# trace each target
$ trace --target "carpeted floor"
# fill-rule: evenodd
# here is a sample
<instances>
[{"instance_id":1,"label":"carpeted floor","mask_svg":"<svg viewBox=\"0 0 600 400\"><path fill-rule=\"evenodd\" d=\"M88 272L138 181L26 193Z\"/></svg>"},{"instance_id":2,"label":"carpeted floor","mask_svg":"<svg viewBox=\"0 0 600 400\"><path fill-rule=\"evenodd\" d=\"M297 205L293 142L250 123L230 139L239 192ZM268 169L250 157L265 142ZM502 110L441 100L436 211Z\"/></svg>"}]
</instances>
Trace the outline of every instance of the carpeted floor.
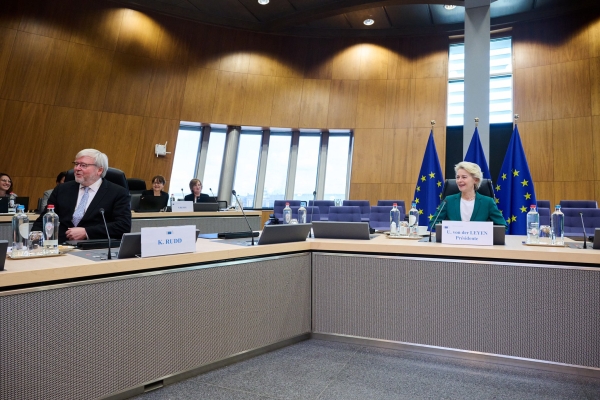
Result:
<instances>
[{"instance_id":1,"label":"carpeted floor","mask_svg":"<svg viewBox=\"0 0 600 400\"><path fill-rule=\"evenodd\" d=\"M231 365L134 398L140 400L237 399L358 399L362 400L383 399L600 399L600 379L582 378L570 375L436 356L318 340L309 340L246 361Z\"/></svg>"}]
</instances>

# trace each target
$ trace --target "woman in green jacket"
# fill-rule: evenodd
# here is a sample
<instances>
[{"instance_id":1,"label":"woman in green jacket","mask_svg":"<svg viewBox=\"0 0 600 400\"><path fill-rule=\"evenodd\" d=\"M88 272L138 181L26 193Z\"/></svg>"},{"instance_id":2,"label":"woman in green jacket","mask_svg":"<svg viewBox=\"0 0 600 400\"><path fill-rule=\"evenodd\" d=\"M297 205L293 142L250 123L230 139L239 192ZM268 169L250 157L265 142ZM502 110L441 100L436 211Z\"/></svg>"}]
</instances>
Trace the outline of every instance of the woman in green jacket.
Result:
<instances>
[{"instance_id":1,"label":"woman in green jacket","mask_svg":"<svg viewBox=\"0 0 600 400\"><path fill-rule=\"evenodd\" d=\"M505 226L506 222L497 207L494 199L476 192L481 183L482 177L482 172L480 167L474 163L464 161L459 163L455 166L456 180L460 193L450 195L445 198L446 204L443 208L439 205L437 214L432 218L432 221L441 221L445 220L456 221L492 221L496 225L501 225Z\"/></svg>"}]
</instances>

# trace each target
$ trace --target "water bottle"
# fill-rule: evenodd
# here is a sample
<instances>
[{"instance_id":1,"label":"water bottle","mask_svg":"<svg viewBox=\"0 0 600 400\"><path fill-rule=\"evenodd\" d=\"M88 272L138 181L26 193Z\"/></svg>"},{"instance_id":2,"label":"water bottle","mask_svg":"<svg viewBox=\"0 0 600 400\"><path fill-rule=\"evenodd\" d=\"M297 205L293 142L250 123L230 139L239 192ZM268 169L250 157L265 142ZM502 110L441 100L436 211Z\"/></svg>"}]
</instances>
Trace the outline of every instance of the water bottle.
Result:
<instances>
[{"instance_id":1,"label":"water bottle","mask_svg":"<svg viewBox=\"0 0 600 400\"><path fill-rule=\"evenodd\" d=\"M175 201L175 197L173 193L172 192L170 200L170 204L171 208L174 206Z\"/></svg>"},{"instance_id":2,"label":"water bottle","mask_svg":"<svg viewBox=\"0 0 600 400\"><path fill-rule=\"evenodd\" d=\"M29 221L29 217L25 214L23 205L18 205L16 213L13 217L12 222L13 236L12 257L28 256Z\"/></svg>"},{"instance_id":3,"label":"water bottle","mask_svg":"<svg viewBox=\"0 0 600 400\"><path fill-rule=\"evenodd\" d=\"M393 207L390 212L390 236L399 236L400 232L400 212L398 208L397 207L397 203L393 203Z\"/></svg>"},{"instance_id":4,"label":"water bottle","mask_svg":"<svg viewBox=\"0 0 600 400\"><path fill-rule=\"evenodd\" d=\"M527 215L527 244L534 244L539 243L539 215L536 209L536 205L531 205L530 210Z\"/></svg>"},{"instance_id":5,"label":"water bottle","mask_svg":"<svg viewBox=\"0 0 600 400\"><path fill-rule=\"evenodd\" d=\"M289 224L292 218L292 211L289 205L289 202L286 202L285 208L283 210L283 223L285 224Z\"/></svg>"},{"instance_id":6,"label":"water bottle","mask_svg":"<svg viewBox=\"0 0 600 400\"><path fill-rule=\"evenodd\" d=\"M305 224L306 222L306 214L307 214L305 206L306 206L306 202L301 202L301 204L298 210L298 222L301 224Z\"/></svg>"},{"instance_id":7,"label":"water bottle","mask_svg":"<svg viewBox=\"0 0 600 400\"><path fill-rule=\"evenodd\" d=\"M410 211L409 212L409 236L417 236L418 232L419 222L419 212L416 207L416 203L412 202Z\"/></svg>"},{"instance_id":8,"label":"water bottle","mask_svg":"<svg viewBox=\"0 0 600 400\"><path fill-rule=\"evenodd\" d=\"M15 213L16 211L16 203L15 205L16 197L17 197L14 193L10 193L9 198L8 213Z\"/></svg>"},{"instance_id":9,"label":"water bottle","mask_svg":"<svg viewBox=\"0 0 600 400\"><path fill-rule=\"evenodd\" d=\"M59 224L59 219L58 215L54 211L54 205L47 205L47 211L43 218L43 225L44 251L45 254L59 254L58 246Z\"/></svg>"},{"instance_id":10,"label":"water bottle","mask_svg":"<svg viewBox=\"0 0 600 400\"><path fill-rule=\"evenodd\" d=\"M564 215L561 210L561 206L556 204L555 210L551 216L552 240L552 244L560 245L564 245Z\"/></svg>"}]
</instances>

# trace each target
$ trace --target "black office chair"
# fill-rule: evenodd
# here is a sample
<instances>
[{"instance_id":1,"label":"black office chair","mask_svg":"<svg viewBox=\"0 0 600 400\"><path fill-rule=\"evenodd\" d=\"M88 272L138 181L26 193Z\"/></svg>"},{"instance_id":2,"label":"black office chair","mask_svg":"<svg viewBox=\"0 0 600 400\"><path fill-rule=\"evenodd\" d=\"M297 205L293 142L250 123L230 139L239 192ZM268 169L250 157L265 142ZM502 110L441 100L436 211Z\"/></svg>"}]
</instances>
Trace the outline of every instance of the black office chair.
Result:
<instances>
[{"instance_id":1,"label":"black office chair","mask_svg":"<svg viewBox=\"0 0 600 400\"><path fill-rule=\"evenodd\" d=\"M456 179L446 179L442 191L442 199L450 195L455 194L460 192L456 183ZM493 189L492 181L489 179L482 179L481 184L477 192L483 195L490 197L495 198L495 195Z\"/></svg>"},{"instance_id":2,"label":"black office chair","mask_svg":"<svg viewBox=\"0 0 600 400\"><path fill-rule=\"evenodd\" d=\"M140 194L144 191L146 190L146 183L143 179L135 178L129 178L128 177L127 182L129 188L130 194Z\"/></svg>"},{"instance_id":3,"label":"black office chair","mask_svg":"<svg viewBox=\"0 0 600 400\"><path fill-rule=\"evenodd\" d=\"M109 167L107 170L106 176L103 178L113 183L121 186L128 190L129 190L126 177L123 171L118 169ZM72 169L67 171L67 175L64 182L73 181L74 179L74 170Z\"/></svg>"}]
</instances>

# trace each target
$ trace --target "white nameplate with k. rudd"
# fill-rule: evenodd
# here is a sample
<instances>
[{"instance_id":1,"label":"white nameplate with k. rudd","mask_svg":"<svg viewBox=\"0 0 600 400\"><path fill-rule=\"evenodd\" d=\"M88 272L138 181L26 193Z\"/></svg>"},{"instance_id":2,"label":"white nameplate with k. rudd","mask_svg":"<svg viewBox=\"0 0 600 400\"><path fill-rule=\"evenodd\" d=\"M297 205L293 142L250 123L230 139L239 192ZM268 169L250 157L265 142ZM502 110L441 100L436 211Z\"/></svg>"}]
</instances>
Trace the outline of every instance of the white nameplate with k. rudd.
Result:
<instances>
[{"instance_id":1,"label":"white nameplate with k. rudd","mask_svg":"<svg viewBox=\"0 0 600 400\"><path fill-rule=\"evenodd\" d=\"M194 211L193 206L193 202L191 201L174 201L172 207L172 212L192 212Z\"/></svg>"},{"instance_id":2,"label":"white nameplate with k. rudd","mask_svg":"<svg viewBox=\"0 0 600 400\"><path fill-rule=\"evenodd\" d=\"M141 228L141 257L147 257L195 252L196 234L196 225L187 225L185 226L157 227L147 228Z\"/></svg>"},{"instance_id":3,"label":"white nameplate with k. rudd","mask_svg":"<svg viewBox=\"0 0 600 400\"><path fill-rule=\"evenodd\" d=\"M442 243L447 244L461 244L476 245L493 246L493 222L452 221L442 221L442 228L443 232L442 239Z\"/></svg>"}]
</instances>

